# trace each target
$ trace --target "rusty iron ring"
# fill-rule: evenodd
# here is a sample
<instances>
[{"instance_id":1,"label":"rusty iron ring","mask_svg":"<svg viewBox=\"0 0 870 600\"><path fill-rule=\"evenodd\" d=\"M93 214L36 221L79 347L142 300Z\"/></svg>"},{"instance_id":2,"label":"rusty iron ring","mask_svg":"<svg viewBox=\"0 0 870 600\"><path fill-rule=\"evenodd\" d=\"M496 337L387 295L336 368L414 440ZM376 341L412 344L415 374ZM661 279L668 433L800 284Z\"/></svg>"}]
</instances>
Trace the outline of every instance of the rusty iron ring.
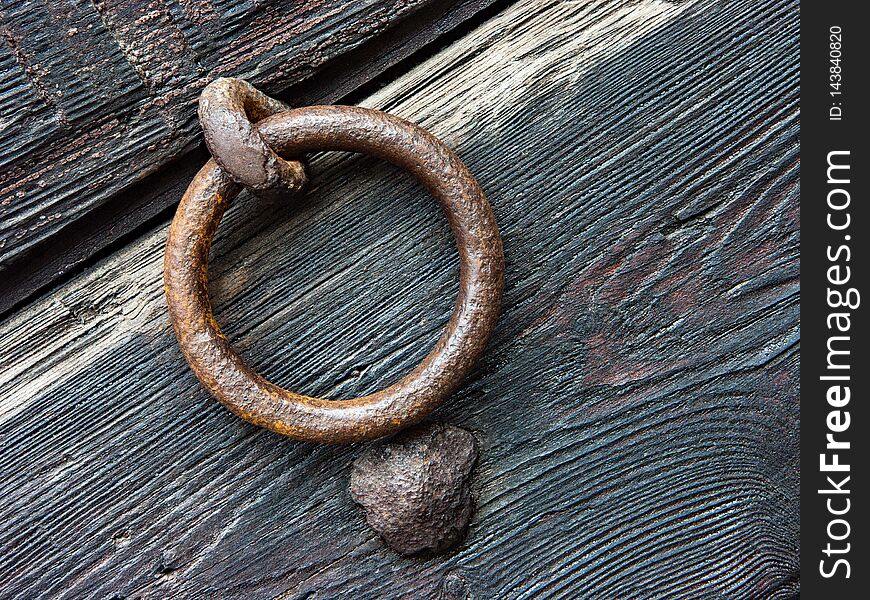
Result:
<instances>
[{"instance_id":1,"label":"rusty iron ring","mask_svg":"<svg viewBox=\"0 0 870 600\"><path fill-rule=\"evenodd\" d=\"M412 173L438 200L450 224L459 250L460 288L452 316L432 351L420 364L398 382L376 393L354 399L333 401L301 395L274 385L249 368L224 336L214 318L207 286L207 261L211 242L224 212L240 188L212 159L195 177L182 200L170 228L165 257L165 286L171 319L183 353L197 377L218 400L244 420L299 440L334 443L356 442L386 435L418 422L456 390L484 350L498 317L503 286L504 262L502 244L491 208L469 170L443 142L411 123L388 114L364 108L340 106L314 106L287 111L260 121L255 128L270 148L284 156L298 156L311 151L336 150L367 153L388 161Z\"/></svg>"},{"instance_id":2,"label":"rusty iron ring","mask_svg":"<svg viewBox=\"0 0 870 600\"><path fill-rule=\"evenodd\" d=\"M205 87L200 97L198 112L207 147L218 164L225 171L238 183L260 196L271 198L279 198L300 191L308 182L303 163L297 160L286 160L275 153L265 141L255 124L265 118L289 110L286 104L262 93L245 80L231 78L218 78Z\"/></svg>"}]
</instances>

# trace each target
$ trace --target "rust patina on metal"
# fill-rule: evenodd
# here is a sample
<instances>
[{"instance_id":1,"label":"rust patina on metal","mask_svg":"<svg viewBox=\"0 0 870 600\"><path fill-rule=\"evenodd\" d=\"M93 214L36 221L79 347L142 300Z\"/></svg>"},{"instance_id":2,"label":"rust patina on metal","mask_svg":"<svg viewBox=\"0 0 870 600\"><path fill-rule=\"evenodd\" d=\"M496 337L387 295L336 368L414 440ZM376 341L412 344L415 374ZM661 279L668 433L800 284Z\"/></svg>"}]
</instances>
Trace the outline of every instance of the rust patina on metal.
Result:
<instances>
[{"instance_id":1,"label":"rust patina on metal","mask_svg":"<svg viewBox=\"0 0 870 600\"><path fill-rule=\"evenodd\" d=\"M280 198L299 191L306 185L307 179L303 163L297 160L286 160L275 153L264 140L255 123L270 116L289 110L289 106L264 94L245 81L232 78L218 78L205 88L199 100L199 117L207 147L218 165L231 176L233 180L260 196L271 198Z\"/></svg>"},{"instance_id":2,"label":"rust patina on metal","mask_svg":"<svg viewBox=\"0 0 870 600\"><path fill-rule=\"evenodd\" d=\"M254 138L262 140L271 151L286 157L299 157L310 151L336 150L366 153L388 161L412 173L439 202L450 223L459 251L460 289L451 318L428 357L400 381L371 395L345 400L329 400L297 394L269 382L248 367L229 342L214 319L208 291L207 260L212 240L225 210L240 190L239 184L217 163L239 169L226 159L236 151L247 157L251 137L243 132L241 142L233 133L210 147L222 156L210 161L199 171L182 199L170 228L165 257L165 286L171 320L183 354L201 383L224 405L244 420L299 440L332 443L354 442L380 437L418 422L453 393L484 351L499 315L504 269L502 244L491 208L469 170L444 143L410 122L376 110L344 106L313 106L285 111L262 119L252 127ZM214 128L214 120L229 113L222 108L216 116L209 112L214 103L204 103L202 113L212 132L233 131L232 125ZM238 98L220 106L245 106ZM237 170L236 177L244 182L246 172ZM224 91L243 88L222 84ZM238 113L229 120L237 122Z\"/></svg>"},{"instance_id":3,"label":"rust patina on metal","mask_svg":"<svg viewBox=\"0 0 870 600\"><path fill-rule=\"evenodd\" d=\"M354 461L350 482L352 499L364 509L367 522L390 548L404 555L441 552L453 546L465 536L474 510L474 500L471 488L472 474L479 454L474 434L449 424L437 423L421 425L407 430L385 443L370 447Z\"/></svg>"}]
</instances>

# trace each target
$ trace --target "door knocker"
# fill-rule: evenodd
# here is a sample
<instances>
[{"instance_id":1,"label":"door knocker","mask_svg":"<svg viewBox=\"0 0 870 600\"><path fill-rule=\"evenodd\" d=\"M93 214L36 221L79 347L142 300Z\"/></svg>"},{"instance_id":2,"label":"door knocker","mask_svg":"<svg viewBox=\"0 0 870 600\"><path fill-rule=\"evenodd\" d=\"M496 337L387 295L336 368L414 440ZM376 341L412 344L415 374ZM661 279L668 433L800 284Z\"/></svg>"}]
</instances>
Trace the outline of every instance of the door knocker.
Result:
<instances>
[{"instance_id":1,"label":"door knocker","mask_svg":"<svg viewBox=\"0 0 870 600\"><path fill-rule=\"evenodd\" d=\"M242 419L301 441L335 443L356 442L384 436L420 421L456 390L483 352L498 317L503 285L504 262L502 244L491 208L470 171L444 143L412 123L377 110L348 106L313 106L291 109L240 80L221 78L206 87L200 100L199 116L212 158L197 174L184 195L170 227L165 255L164 278L170 317L183 354L198 379L213 396ZM299 160L306 152L329 150L360 152L389 161L413 174L436 197L449 221L459 250L460 289L452 315L435 347L421 363L398 382L376 393L352 399L329 400L302 395L272 384L248 367L221 331L214 318L208 292L207 263L211 243L225 210L243 186L264 196L299 191L307 180L303 165Z\"/></svg>"}]
</instances>

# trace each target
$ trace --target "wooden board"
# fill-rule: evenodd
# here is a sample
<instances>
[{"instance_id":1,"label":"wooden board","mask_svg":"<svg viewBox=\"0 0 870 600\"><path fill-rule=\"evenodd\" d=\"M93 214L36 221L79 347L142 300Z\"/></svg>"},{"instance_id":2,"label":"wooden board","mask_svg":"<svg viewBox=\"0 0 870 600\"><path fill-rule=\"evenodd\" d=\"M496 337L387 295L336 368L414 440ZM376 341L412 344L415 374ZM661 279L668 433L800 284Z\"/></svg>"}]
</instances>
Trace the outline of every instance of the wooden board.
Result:
<instances>
[{"instance_id":1,"label":"wooden board","mask_svg":"<svg viewBox=\"0 0 870 600\"><path fill-rule=\"evenodd\" d=\"M203 87L217 75L241 76L294 104L333 103L486 10L494 0L324 1L297 3L227 0L114 0L95 2L38 0L33 3L5 3L0 13L0 315L77 269L90 258L155 218L176 202L178 183L193 176L185 167L202 159L199 129L195 116L196 100Z\"/></svg>"},{"instance_id":2,"label":"wooden board","mask_svg":"<svg viewBox=\"0 0 870 600\"><path fill-rule=\"evenodd\" d=\"M449 142L466 161L488 194L503 233L508 270L504 314L485 359L459 394L433 416L474 430L483 451L476 481L479 509L465 544L446 556L403 559L384 548L366 527L347 490L350 463L364 446L330 447L292 442L239 421L204 393L180 356L168 323L160 282L165 223L0 325L0 595L4 598L597 598L662 597L795 598L798 592L799 278L798 5L794 0L579 2L525 0L517 3L364 102L416 121ZM278 207L244 196L225 218L212 258L212 292L218 319L251 364L277 383L311 394L350 398L395 381L425 354L448 317L456 290L456 256L446 223L424 191L401 172L365 157L325 155L314 159L315 188L299 204Z\"/></svg>"}]
</instances>

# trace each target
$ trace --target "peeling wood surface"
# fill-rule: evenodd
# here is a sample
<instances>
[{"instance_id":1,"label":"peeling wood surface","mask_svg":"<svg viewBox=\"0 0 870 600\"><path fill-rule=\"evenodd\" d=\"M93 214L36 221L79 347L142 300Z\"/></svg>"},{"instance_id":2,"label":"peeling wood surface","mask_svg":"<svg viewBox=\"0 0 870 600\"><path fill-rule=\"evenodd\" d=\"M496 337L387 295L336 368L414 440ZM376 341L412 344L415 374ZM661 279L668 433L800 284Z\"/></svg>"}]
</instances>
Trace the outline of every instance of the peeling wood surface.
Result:
<instances>
[{"instance_id":1,"label":"peeling wood surface","mask_svg":"<svg viewBox=\"0 0 870 600\"><path fill-rule=\"evenodd\" d=\"M33 0L0 4L0 279L0 314L48 285L96 253L173 204L175 181L191 178L175 165L175 177L153 176L174 159L191 154L201 143L194 108L201 89L216 76L227 75L245 77L273 94L280 92L292 103L333 102L492 4L492 0L367 0L363 1L327 0L300 2L220 0L101 0L92 2Z\"/></svg>"},{"instance_id":2,"label":"peeling wood surface","mask_svg":"<svg viewBox=\"0 0 870 600\"><path fill-rule=\"evenodd\" d=\"M347 490L350 464L365 446L333 447L296 443L244 424L205 395L182 360L169 328L160 280L166 226L160 226L0 325L0 595L4 598L606 598L661 597L794 598L798 593L799 285L798 5L796 1L550 2L528 0L514 5L364 102L423 124L454 147L483 184L502 228L508 271L504 314L485 360L464 387L435 417L475 431L482 448L476 483L479 509L464 545L448 556L404 559L384 548L365 525ZM395 380L423 357L449 316L456 288L456 256L446 223L424 191L401 172L364 157L325 155L314 160L315 187L299 205L279 206L243 196L226 217L211 261L216 317L253 366L278 383L311 394L340 398L367 393Z\"/></svg>"}]
</instances>

